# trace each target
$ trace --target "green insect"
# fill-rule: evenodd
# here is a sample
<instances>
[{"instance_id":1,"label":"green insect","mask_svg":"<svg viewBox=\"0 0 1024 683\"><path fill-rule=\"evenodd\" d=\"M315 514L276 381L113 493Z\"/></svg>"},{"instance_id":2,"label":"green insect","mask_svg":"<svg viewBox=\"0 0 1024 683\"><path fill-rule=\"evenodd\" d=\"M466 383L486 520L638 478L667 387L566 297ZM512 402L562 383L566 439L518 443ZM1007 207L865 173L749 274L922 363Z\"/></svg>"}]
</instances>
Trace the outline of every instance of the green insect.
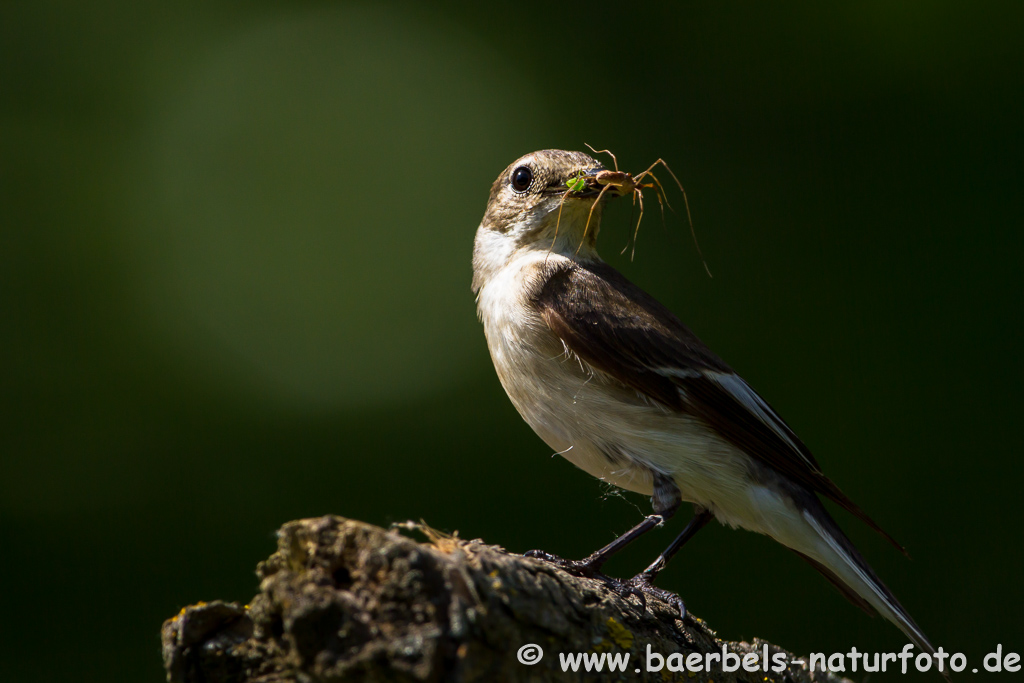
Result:
<instances>
[{"instance_id":1,"label":"green insect","mask_svg":"<svg viewBox=\"0 0 1024 683\"><path fill-rule=\"evenodd\" d=\"M567 180L566 185L569 192L579 192L583 190L586 185L586 181L583 176L579 176L573 179Z\"/></svg>"}]
</instances>

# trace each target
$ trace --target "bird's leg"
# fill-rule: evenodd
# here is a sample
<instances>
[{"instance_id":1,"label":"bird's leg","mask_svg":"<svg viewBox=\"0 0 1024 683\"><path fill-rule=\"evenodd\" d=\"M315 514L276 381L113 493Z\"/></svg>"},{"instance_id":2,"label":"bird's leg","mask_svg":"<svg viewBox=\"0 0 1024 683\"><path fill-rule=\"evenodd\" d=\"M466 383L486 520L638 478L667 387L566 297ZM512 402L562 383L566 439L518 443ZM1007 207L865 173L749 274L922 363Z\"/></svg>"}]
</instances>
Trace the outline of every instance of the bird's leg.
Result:
<instances>
[{"instance_id":1,"label":"bird's leg","mask_svg":"<svg viewBox=\"0 0 1024 683\"><path fill-rule=\"evenodd\" d=\"M653 595L676 607L679 611L681 619L686 617L686 609L682 599L674 593L654 586L653 582L657 576L665 567L670 559L702 528L714 517L713 513L704 509L698 509L694 516L677 538L657 557L653 563L642 572L630 580L628 584L640 593Z\"/></svg>"},{"instance_id":2,"label":"bird's leg","mask_svg":"<svg viewBox=\"0 0 1024 683\"><path fill-rule=\"evenodd\" d=\"M679 490L672 478L659 472L652 472L653 493L652 504L655 514L649 516L624 534L581 561L567 560L541 550L528 551L525 556L544 560L557 565L573 574L602 580L612 589L624 596L634 595L646 606L646 599L641 585L612 578L600 573L600 569L611 556L645 533L662 524L673 516L682 502Z\"/></svg>"},{"instance_id":3,"label":"bird's leg","mask_svg":"<svg viewBox=\"0 0 1024 683\"><path fill-rule=\"evenodd\" d=\"M556 564L569 572L580 576L606 578L600 573L600 569L609 558L634 540L648 531L662 524L667 517L660 514L655 514L649 516L624 534L582 560L566 560L550 553L540 550L530 550L524 556L542 560Z\"/></svg>"}]
</instances>

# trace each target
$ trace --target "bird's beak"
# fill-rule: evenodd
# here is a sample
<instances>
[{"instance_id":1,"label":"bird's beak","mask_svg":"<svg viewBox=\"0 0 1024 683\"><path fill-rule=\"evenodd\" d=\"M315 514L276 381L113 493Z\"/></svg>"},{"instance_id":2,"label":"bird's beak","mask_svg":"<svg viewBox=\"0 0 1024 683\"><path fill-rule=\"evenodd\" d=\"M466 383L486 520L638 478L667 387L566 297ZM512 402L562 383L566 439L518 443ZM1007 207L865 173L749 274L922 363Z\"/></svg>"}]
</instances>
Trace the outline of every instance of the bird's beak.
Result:
<instances>
[{"instance_id":1,"label":"bird's beak","mask_svg":"<svg viewBox=\"0 0 1024 683\"><path fill-rule=\"evenodd\" d=\"M560 195L568 193L566 198L595 198L600 192L601 188L596 181L597 174L605 169L600 166L585 171L572 176L562 183L548 187L545 193L551 195Z\"/></svg>"}]
</instances>

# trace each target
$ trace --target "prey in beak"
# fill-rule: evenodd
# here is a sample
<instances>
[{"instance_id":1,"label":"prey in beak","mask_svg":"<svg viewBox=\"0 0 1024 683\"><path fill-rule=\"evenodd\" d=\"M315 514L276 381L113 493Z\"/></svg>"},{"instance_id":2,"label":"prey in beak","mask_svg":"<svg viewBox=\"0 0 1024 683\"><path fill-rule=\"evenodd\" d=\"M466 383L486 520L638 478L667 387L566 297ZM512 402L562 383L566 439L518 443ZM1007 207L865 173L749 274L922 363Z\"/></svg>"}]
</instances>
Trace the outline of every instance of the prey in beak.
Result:
<instances>
[{"instance_id":1,"label":"prey in beak","mask_svg":"<svg viewBox=\"0 0 1024 683\"><path fill-rule=\"evenodd\" d=\"M606 194L615 197L632 196L634 204L638 203L640 211L633 237L633 252L631 256L635 255L636 238L638 234L644 211L643 190L653 188L664 218L664 206L669 204L662 184L652 172L660 163L672 177L683 194L687 209L688 220L690 216L688 204L683 186L664 160L660 158L644 171L636 176L618 169L617 158L608 150L596 150L587 143L588 148L596 154L605 153L612 157L615 171L598 166L568 177L565 182L552 188L552 194L562 193L556 230L556 235L561 216L561 208L566 198L594 198L583 234L585 240L595 207ZM691 232L693 232L692 219L690 219ZM654 182L643 182L647 178Z\"/></svg>"},{"instance_id":2,"label":"prey in beak","mask_svg":"<svg viewBox=\"0 0 1024 683\"><path fill-rule=\"evenodd\" d=\"M602 187L597 184L597 178L600 174L609 172L603 167L599 166L587 170L575 172L564 178L562 182L553 184L544 190L544 194L551 196L556 195L562 195L563 199L567 197L582 199L587 198L594 198L599 197Z\"/></svg>"},{"instance_id":3,"label":"prey in beak","mask_svg":"<svg viewBox=\"0 0 1024 683\"><path fill-rule=\"evenodd\" d=\"M552 240L552 248L556 242L560 225L563 205L567 198L576 199L595 199L591 206L580 244L576 251L577 255L585 242L594 210L610 186L607 182L601 183L599 179L607 179L608 175L618 173L617 171L609 171L603 167L597 166L586 170L574 172L565 178L563 182L550 186L543 192L549 196L562 195L559 203L554 236ZM624 196L621 194L615 194L611 196Z\"/></svg>"},{"instance_id":4,"label":"prey in beak","mask_svg":"<svg viewBox=\"0 0 1024 683\"><path fill-rule=\"evenodd\" d=\"M632 195L634 203L639 203L640 212L634 232L632 259L635 254L636 240L643 214L643 189L654 189L664 221L664 209L666 205L672 209L662 184L653 173L653 169L660 164L670 175L682 194L693 241L709 278L711 274L697 241L685 189L666 162L661 157L652 163L646 170L634 177L629 172L619 171L615 155L608 150L596 150L587 143L588 148L596 154L606 153L613 158L615 170L597 169L592 177L588 176L585 181L587 190L598 189L598 201L604 193L611 190L618 196ZM641 182L649 177L652 182Z\"/></svg>"}]
</instances>

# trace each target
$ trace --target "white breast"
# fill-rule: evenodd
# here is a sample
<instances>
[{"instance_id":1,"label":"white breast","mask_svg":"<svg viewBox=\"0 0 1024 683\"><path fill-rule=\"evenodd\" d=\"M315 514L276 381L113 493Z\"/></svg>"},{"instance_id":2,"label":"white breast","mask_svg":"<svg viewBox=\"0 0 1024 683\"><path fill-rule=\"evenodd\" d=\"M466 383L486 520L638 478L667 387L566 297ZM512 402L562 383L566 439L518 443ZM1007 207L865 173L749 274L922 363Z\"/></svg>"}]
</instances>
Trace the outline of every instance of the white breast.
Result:
<instances>
[{"instance_id":1,"label":"white breast","mask_svg":"<svg viewBox=\"0 0 1024 683\"><path fill-rule=\"evenodd\" d=\"M491 356L501 383L523 418L550 447L589 474L628 490L646 494L652 493L652 472L659 472L669 477L678 485L682 498L715 511L721 521L757 529L760 504L751 498L750 475L745 466L749 459L693 418L654 404L603 372L594 370L567 350L545 323L530 298L540 285L546 259L549 265L570 259L556 253L523 249L485 283L478 293L478 313L483 323Z\"/></svg>"},{"instance_id":2,"label":"white breast","mask_svg":"<svg viewBox=\"0 0 1024 683\"><path fill-rule=\"evenodd\" d=\"M524 250L493 276L479 292L478 313L484 325L488 345L498 376L510 399L526 421L553 450L592 475L622 488L646 494L652 491L651 471L641 466L616 444L606 442L603 429L592 423L617 408L618 401L610 402L606 390L607 379L595 373L566 349L541 318L530 298L539 286L545 263L552 266L568 258L544 251Z\"/></svg>"}]
</instances>

